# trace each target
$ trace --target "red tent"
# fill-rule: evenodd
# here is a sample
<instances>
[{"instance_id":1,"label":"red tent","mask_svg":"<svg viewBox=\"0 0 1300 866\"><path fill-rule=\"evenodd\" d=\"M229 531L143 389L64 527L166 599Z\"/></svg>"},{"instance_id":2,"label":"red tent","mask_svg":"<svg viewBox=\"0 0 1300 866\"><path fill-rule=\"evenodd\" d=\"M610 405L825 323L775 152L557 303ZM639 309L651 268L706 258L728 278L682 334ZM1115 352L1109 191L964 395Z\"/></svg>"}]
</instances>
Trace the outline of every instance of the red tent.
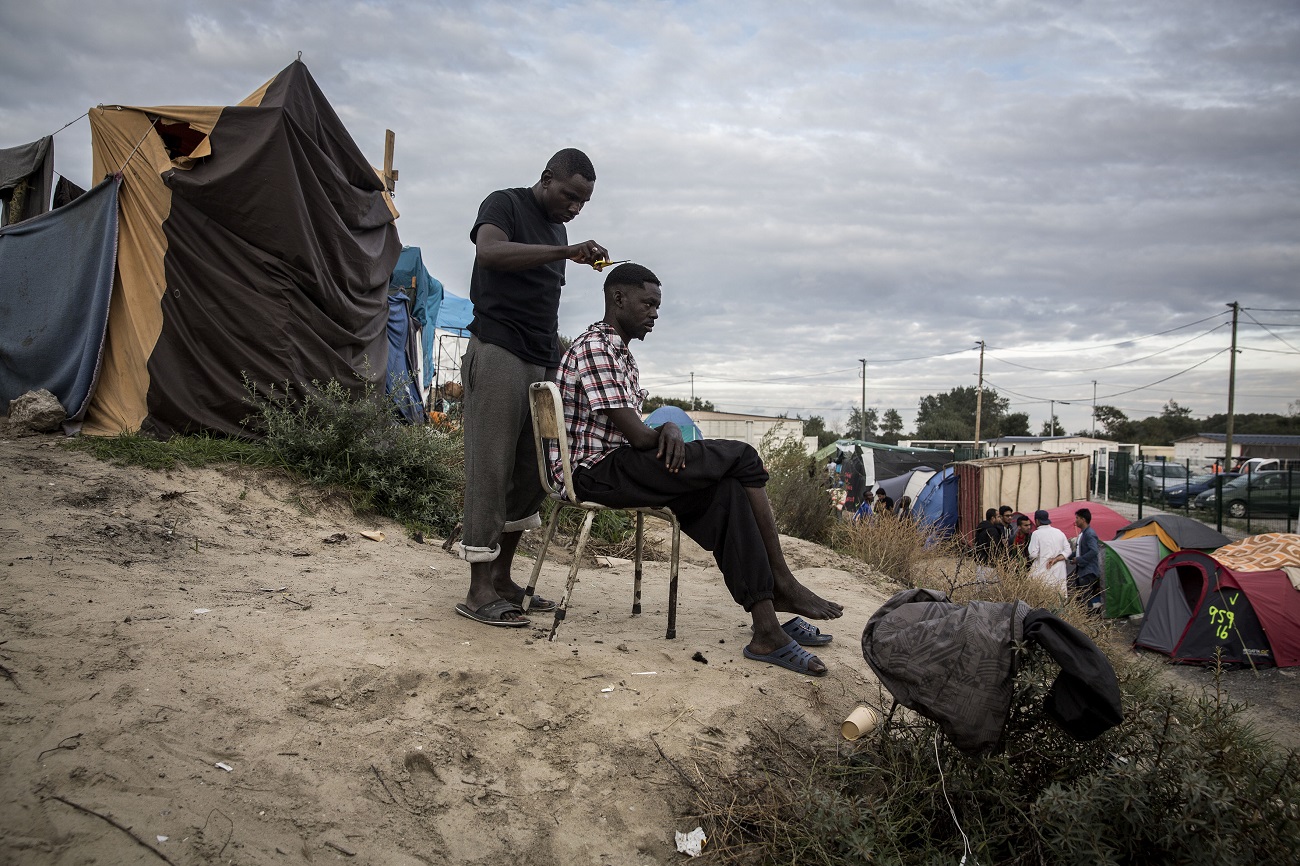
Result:
<instances>
[{"instance_id":1,"label":"red tent","mask_svg":"<svg viewBox=\"0 0 1300 866\"><path fill-rule=\"evenodd\" d=\"M1096 532L1099 540L1106 541L1114 539L1118 530L1130 524L1132 519L1123 516L1099 502L1081 500L1064 504L1047 510L1051 520L1051 525L1063 531L1068 538L1075 538L1080 533L1075 524L1075 512L1081 508L1088 508L1092 516L1091 528Z\"/></svg>"}]
</instances>

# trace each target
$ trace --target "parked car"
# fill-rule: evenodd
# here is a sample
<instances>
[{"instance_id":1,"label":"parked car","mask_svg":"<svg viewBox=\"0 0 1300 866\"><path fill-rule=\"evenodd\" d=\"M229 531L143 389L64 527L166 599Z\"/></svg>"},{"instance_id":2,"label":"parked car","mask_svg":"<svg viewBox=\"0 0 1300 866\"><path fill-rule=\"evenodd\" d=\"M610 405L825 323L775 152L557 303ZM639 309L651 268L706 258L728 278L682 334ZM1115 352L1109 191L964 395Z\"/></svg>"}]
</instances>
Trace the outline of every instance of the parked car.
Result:
<instances>
[{"instance_id":1,"label":"parked car","mask_svg":"<svg viewBox=\"0 0 1300 866\"><path fill-rule=\"evenodd\" d=\"M1266 470L1239 477L1224 485L1222 492L1225 512L1233 518L1242 518L1250 515L1275 514L1285 515L1295 510L1300 503L1300 471ZM1198 509L1217 509L1218 493L1213 487L1196 496L1194 506Z\"/></svg>"},{"instance_id":2,"label":"parked car","mask_svg":"<svg viewBox=\"0 0 1300 866\"><path fill-rule=\"evenodd\" d=\"M1216 478L1222 477L1225 485L1230 481L1238 477L1240 473L1228 472L1227 473L1194 475L1188 480L1166 488L1164 492L1166 504L1172 507L1185 507L1201 493L1214 487Z\"/></svg>"},{"instance_id":3,"label":"parked car","mask_svg":"<svg viewBox=\"0 0 1300 866\"><path fill-rule=\"evenodd\" d=\"M1144 497L1151 499L1163 498L1168 490L1189 481L1189 472L1184 464L1169 462L1149 462L1137 464L1130 472L1130 482L1134 488L1140 487Z\"/></svg>"}]
</instances>

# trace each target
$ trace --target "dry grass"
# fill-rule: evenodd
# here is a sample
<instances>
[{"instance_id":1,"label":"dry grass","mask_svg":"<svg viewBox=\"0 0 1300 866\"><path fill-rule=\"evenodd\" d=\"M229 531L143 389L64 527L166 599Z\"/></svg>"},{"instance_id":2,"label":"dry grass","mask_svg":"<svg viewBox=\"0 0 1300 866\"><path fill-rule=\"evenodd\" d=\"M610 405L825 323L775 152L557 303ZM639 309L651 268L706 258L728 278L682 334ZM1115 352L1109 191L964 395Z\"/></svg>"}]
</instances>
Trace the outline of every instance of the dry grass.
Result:
<instances>
[{"instance_id":1,"label":"dry grass","mask_svg":"<svg viewBox=\"0 0 1300 866\"><path fill-rule=\"evenodd\" d=\"M851 522L846 520L835 524L831 532L831 546L841 552L862 560L903 587L927 586L942 577L944 563L959 557L959 548L953 541L935 535L929 526L910 519L900 519L890 516L878 516Z\"/></svg>"}]
</instances>

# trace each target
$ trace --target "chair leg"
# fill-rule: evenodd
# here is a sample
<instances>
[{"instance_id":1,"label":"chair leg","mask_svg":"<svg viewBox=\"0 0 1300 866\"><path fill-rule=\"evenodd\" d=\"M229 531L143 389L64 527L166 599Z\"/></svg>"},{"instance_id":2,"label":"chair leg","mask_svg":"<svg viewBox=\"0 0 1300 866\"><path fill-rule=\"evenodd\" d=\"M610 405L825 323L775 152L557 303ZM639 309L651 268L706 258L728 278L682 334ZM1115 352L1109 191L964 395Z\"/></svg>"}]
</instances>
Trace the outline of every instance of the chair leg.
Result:
<instances>
[{"instance_id":1,"label":"chair leg","mask_svg":"<svg viewBox=\"0 0 1300 866\"><path fill-rule=\"evenodd\" d=\"M522 607L527 614L531 606L536 586L544 560L557 527L561 508L557 503L549 520L543 543L535 561L528 584L525 589Z\"/></svg>"},{"instance_id":2,"label":"chair leg","mask_svg":"<svg viewBox=\"0 0 1300 866\"><path fill-rule=\"evenodd\" d=\"M668 619L666 639L676 639L676 629L675 624L676 620L679 570L680 536L680 526L674 519L672 538L670 572L670 581Z\"/></svg>"},{"instance_id":3,"label":"chair leg","mask_svg":"<svg viewBox=\"0 0 1300 866\"><path fill-rule=\"evenodd\" d=\"M565 617L570 599L576 582L582 554L589 539L591 527L595 515L595 511L587 511L585 519L580 531L578 542L574 551L573 560L565 590L555 612L555 618L548 639L551 643L555 640L560 624Z\"/></svg>"},{"instance_id":4,"label":"chair leg","mask_svg":"<svg viewBox=\"0 0 1300 866\"><path fill-rule=\"evenodd\" d=\"M634 585L634 595L632 611L632 616L639 616L642 611L641 599L642 595L642 575L643 569L642 565L643 553L643 528L644 516L642 512L636 511L636 518Z\"/></svg>"}]
</instances>

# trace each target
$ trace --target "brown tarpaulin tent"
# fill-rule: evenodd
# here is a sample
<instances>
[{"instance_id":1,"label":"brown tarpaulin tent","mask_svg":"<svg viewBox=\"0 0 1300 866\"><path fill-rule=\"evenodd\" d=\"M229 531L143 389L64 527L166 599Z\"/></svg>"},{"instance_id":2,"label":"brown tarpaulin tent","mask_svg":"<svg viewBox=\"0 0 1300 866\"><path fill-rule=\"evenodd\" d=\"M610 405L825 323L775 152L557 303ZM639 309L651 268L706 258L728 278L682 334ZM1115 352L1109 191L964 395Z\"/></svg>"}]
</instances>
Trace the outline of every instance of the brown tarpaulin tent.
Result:
<instances>
[{"instance_id":1,"label":"brown tarpaulin tent","mask_svg":"<svg viewBox=\"0 0 1300 866\"><path fill-rule=\"evenodd\" d=\"M295 394L334 378L355 391L367 380L381 381L386 365L387 282L400 253L395 210L384 187L301 62L294 62L236 106L97 107L90 110L95 177L122 171L119 254L101 376L83 427L85 433L107 435L140 430L160 436L206 430L243 436L242 420L250 413L245 379L264 395L273 386Z\"/></svg>"}]
</instances>

